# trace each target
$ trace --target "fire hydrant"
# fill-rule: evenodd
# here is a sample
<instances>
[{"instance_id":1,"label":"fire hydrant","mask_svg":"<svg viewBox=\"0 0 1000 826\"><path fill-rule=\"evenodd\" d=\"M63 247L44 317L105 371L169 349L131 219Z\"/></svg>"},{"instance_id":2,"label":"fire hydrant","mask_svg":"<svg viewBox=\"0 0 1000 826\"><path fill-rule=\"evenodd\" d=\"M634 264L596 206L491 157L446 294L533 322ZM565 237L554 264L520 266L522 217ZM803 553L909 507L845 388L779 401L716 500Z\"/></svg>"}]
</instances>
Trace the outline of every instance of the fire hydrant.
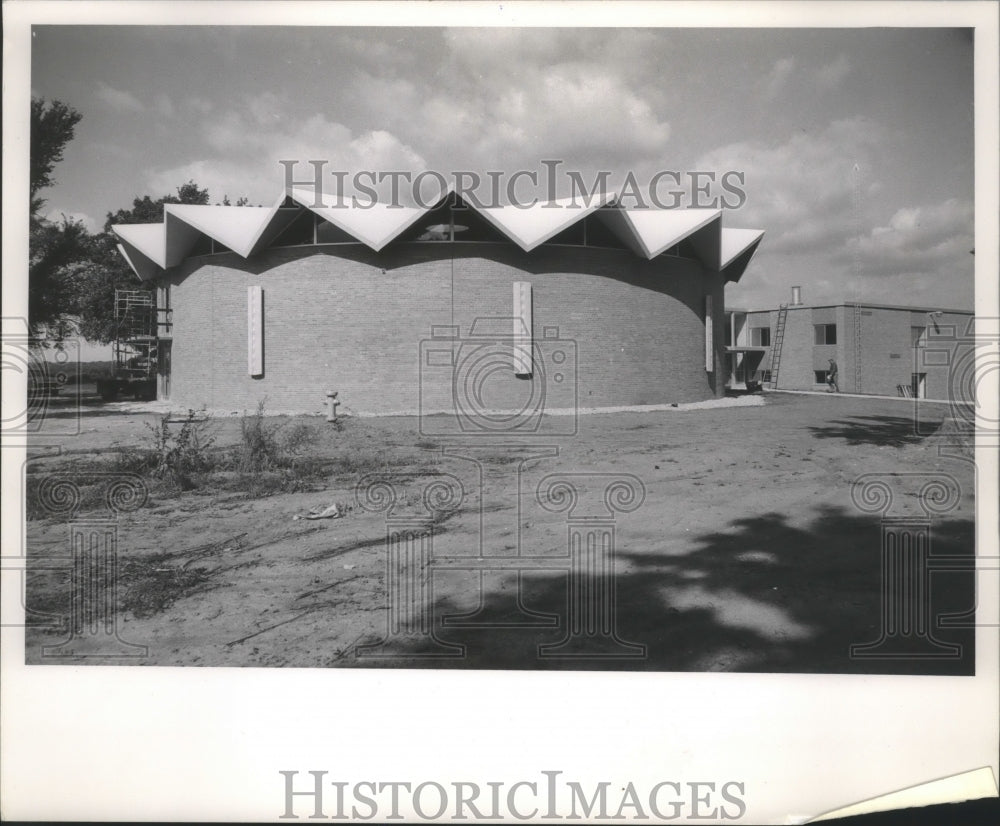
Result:
<instances>
[{"instance_id":1,"label":"fire hydrant","mask_svg":"<svg viewBox=\"0 0 1000 826\"><path fill-rule=\"evenodd\" d=\"M327 404L327 422L333 422L337 421L337 407L341 404L337 400L338 392L333 390L329 390L326 392Z\"/></svg>"}]
</instances>

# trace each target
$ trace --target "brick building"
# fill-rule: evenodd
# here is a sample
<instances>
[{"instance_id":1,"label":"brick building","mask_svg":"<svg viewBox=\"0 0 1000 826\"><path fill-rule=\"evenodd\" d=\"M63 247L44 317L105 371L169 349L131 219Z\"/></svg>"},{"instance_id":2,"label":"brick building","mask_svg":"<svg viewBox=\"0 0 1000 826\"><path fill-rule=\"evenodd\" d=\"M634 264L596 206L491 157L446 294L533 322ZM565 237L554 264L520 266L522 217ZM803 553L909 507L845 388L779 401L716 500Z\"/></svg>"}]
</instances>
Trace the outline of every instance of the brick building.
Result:
<instances>
[{"instance_id":1,"label":"brick building","mask_svg":"<svg viewBox=\"0 0 1000 826\"><path fill-rule=\"evenodd\" d=\"M772 389L801 390L828 390L827 379L830 358L837 363L840 392L946 400L952 398L951 380L957 363L968 353L973 312L929 307L852 303L829 305L802 305L798 287L793 289L792 303L774 310L728 310L724 334L727 357L727 387L743 388L748 381L757 381Z\"/></svg>"},{"instance_id":2,"label":"brick building","mask_svg":"<svg viewBox=\"0 0 1000 826\"><path fill-rule=\"evenodd\" d=\"M141 280L155 289L162 322L158 347L159 396L189 407L248 409L266 396L270 409L321 411L327 389L337 390L343 409L358 412L483 412L485 425L502 428L509 419L490 411L536 411L704 400L724 394L724 286L742 276L764 233L723 227L721 210L631 210L597 198L588 205L560 201L557 208L472 208L450 194L431 209L348 206L345 202L316 204L312 191L293 189L272 207L166 205L163 224L115 226L121 251Z\"/></svg>"}]
</instances>

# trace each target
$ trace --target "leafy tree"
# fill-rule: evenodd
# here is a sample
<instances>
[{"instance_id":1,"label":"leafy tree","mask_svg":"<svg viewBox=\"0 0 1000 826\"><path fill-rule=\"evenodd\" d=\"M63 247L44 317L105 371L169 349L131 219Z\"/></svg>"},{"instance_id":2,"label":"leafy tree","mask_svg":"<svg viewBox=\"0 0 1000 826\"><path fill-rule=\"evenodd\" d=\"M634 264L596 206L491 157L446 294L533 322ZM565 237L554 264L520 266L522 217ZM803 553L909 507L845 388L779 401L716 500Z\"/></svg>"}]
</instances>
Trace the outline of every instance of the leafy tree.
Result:
<instances>
[{"instance_id":1,"label":"leafy tree","mask_svg":"<svg viewBox=\"0 0 1000 826\"><path fill-rule=\"evenodd\" d=\"M63 160L63 152L65 147L73 137L76 124L81 120L82 115L71 107L60 101L53 101L47 105L44 99L33 97L31 103L30 156L30 193L32 214L38 213L44 201L36 197L40 190L52 186L55 182L52 176L55 165Z\"/></svg>"},{"instance_id":2,"label":"leafy tree","mask_svg":"<svg viewBox=\"0 0 1000 826\"><path fill-rule=\"evenodd\" d=\"M157 223L164 221L164 205L169 203L184 204L208 204L209 190L199 188L192 180L177 188L176 194L153 199L148 195L134 198L132 208L108 213L103 232L92 238L88 263L79 274L80 290L77 305L79 316L79 332L88 340L106 343L115 338L114 311L114 295L116 289L141 289L140 285L134 273L117 250L119 240L110 228L116 224Z\"/></svg>"},{"instance_id":3,"label":"leafy tree","mask_svg":"<svg viewBox=\"0 0 1000 826\"><path fill-rule=\"evenodd\" d=\"M120 209L114 213L109 212L104 226L104 232L110 232L113 224L153 223L162 222L164 218L164 204L186 204L207 205L209 201L209 190L198 187L193 181L189 181L176 189L176 195L167 195L154 200L148 195L133 200L132 209Z\"/></svg>"},{"instance_id":4,"label":"leafy tree","mask_svg":"<svg viewBox=\"0 0 1000 826\"><path fill-rule=\"evenodd\" d=\"M53 173L82 115L64 102L31 98L31 123L29 266L29 324L33 333L43 340L58 341L76 331L90 340L106 343L114 338L114 293L116 288L134 289L139 286L135 276L117 250L118 239L110 229L113 224L154 223L163 221L165 203L208 204L209 193L190 180L178 188L175 194L154 199L149 196L134 199L132 207L108 214L103 233L91 236L81 223L71 221L64 216L61 221L51 221L40 214L45 202L38 194L55 183Z\"/></svg>"},{"instance_id":5,"label":"leafy tree","mask_svg":"<svg viewBox=\"0 0 1000 826\"><path fill-rule=\"evenodd\" d=\"M75 127L82 115L59 100L47 104L42 98L32 98L30 134L29 251L29 325L34 335L59 341L72 331L72 317L76 309L76 290L81 262L85 261L89 251L89 235L83 225L69 220L64 215L60 222L51 221L39 214L45 202L39 195L40 191L54 184L53 170L62 159L65 146L73 137Z\"/></svg>"},{"instance_id":6,"label":"leafy tree","mask_svg":"<svg viewBox=\"0 0 1000 826\"><path fill-rule=\"evenodd\" d=\"M78 293L81 269L85 267L90 243L90 236L83 224L71 221L64 217L60 223L34 217L30 221L29 238L29 286L28 307L29 321L33 334L42 338L51 338L58 341L70 334L73 328L72 318L78 310Z\"/></svg>"}]
</instances>

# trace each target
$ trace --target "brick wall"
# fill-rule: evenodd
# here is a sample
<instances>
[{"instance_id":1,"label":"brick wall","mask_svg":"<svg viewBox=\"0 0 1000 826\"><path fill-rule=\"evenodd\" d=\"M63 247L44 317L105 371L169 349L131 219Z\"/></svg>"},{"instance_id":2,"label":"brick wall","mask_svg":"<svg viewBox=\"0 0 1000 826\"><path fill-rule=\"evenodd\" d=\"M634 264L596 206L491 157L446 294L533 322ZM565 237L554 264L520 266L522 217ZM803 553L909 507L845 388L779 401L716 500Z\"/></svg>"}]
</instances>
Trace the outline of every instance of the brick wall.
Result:
<instances>
[{"instance_id":1,"label":"brick wall","mask_svg":"<svg viewBox=\"0 0 1000 826\"><path fill-rule=\"evenodd\" d=\"M863 307L860 318L862 347L861 372L861 392L869 394L897 395L897 385L910 385L912 370L911 312Z\"/></svg>"},{"instance_id":2,"label":"brick wall","mask_svg":"<svg viewBox=\"0 0 1000 826\"><path fill-rule=\"evenodd\" d=\"M628 251L548 247L526 254L508 245L407 244L377 255L357 245L272 249L248 261L231 254L193 258L171 275L174 331L172 398L178 405L236 410L250 408L266 396L269 408L320 412L326 388L335 388L345 408L369 412L416 410L420 403L420 354L435 325L458 325L469 379L483 378L484 405L516 406L546 383L546 407L688 402L722 395L724 285L719 277L687 259L640 260ZM512 282L532 283L534 334L540 360L532 380L517 379L509 369L489 373L488 366L500 356L468 339L475 318L512 316ZM264 293L264 375L256 379L247 375L247 286L260 285ZM452 370L426 368L423 373L424 405L435 410L450 404ZM705 371L703 313L706 292L714 295L715 373ZM543 339L545 327L558 328L558 339ZM503 331L511 330L510 321L498 323Z\"/></svg>"}]
</instances>

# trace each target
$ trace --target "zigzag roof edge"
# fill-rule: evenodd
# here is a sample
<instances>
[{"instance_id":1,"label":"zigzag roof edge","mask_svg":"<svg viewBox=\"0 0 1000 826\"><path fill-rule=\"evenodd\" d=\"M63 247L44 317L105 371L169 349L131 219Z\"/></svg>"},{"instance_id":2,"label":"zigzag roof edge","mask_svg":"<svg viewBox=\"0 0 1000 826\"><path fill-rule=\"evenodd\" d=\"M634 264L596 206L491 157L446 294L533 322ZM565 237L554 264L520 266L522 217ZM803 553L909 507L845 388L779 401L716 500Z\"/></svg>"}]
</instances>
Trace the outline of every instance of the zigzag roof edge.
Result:
<instances>
[{"instance_id":1,"label":"zigzag roof edge","mask_svg":"<svg viewBox=\"0 0 1000 826\"><path fill-rule=\"evenodd\" d=\"M287 192L277 197L270 209L267 220L262 225L254 240L247 258L257 253L278 237L298 215L297 214L286 220L281 217L281 208L287 196Z\"/></svg>"},{"instance_id":2,"label":"zigzag roof edge","mask_svg":"<svg viewBox=\"0 0 1000 826\"><path fill-rule=\"evenodd\" d=\"M506 215L510 216L536 213L540 210L554 208L547 205L551 203L562 204L566 202L576 203L576 196L559 198L525 207L518 207L511 205L504 205L496 207L478 207L473 203L467 202L468 206L494 226L500 232L519 246L524 252L529 252L565 230L570 228L599 209L612 203L617 196L617 192L612 191L603 194L593 202L578 209L574 207L572 211L558 213L569 217L556 223L538 235L531 238L525 238L513 227L503 221L499 216ZM559 209L567 209L560 205Z\"/></svg>"},{"instance_id":3,"label":"zigzag roof edge","mask_svg":"<svg viewBox=\"0 0 1000 826\"><path fill-rule=\"evenodd\" d=\"M321 200L322 206L317 206L315 191L306 187L291 187L285 192L293 201L315 213L376 252L380 251L407 230L423 216L439 206L454 192L454 187L450 184L431 206L400 207L399 220L391 223L380 233L365 232L365 217L374 228L376 222L368 216L386 216L390 208L375 201L362 206L354 199L341 198L333 200L338 206L330 206L325 199ZM348 217L361 216L361 221L343 220Z\"/></svg>"},{"instance_id":4,"label":"zigzag roof edge","mask_svg":"<svg viewBox=\"0 0 1000 826\"><path fill-rule=\"evenodd\" d=\"M725 281L734 283L739 282L747 269L761 241L758 239L739 255L721 271Z\"/></svg>"},{"instance_id":5,"label":"zigzag roof edge","mask_svg":"<svg viewBox=\"0 0 1000 826\"><path fill-rule=\"evenodd\" d=\"M723 228L720 243L720 270L724 269L752 246L759 243L765 234L765 230L736 228ZM730 249L724 249L728 245Z\"/></svg>"},{"instance_id":6,"label":"zigzag roof edge","mask_svg":"<svg viewBox=\"0 0 1000 826\"><path fill-rule=\"evenodd\" d=\"M385 205L363 207L355 203L346 207L347 216L367 216L380 207L384 231L376 234L364 231L366 222L339 220L340 209L328 206L316 207L313 190L292 186L269 207L249 207L173 204L166 204L163 223L113 225L111 229L122 241L118 248L132 270L142 280L150 279L150 268L167 269L173 259L187 256L185 239L179 233L199 232L226 246L245 259L255 254L264 238L285 228L275 226L276 216L287 197L297 205L318 214L360 242L378 252L419 221L422 216L439 207L454 193L454 186L448 186L431 206L407 207L396 222L385 223ZM568 213L560 213L560 218L537 235L531 235L501 216L537 214L546 205L539 203L525 209L508 205L497 207L478 207L473 201L465 204L524 251L529 252L596 211L629 248L651 260L682 241L698 234L702 236L696 247L702 262L711 269L722 272L748 250L758 245L765 234L765 230L722 227L722 209L657 210L629 209L615 203L615 192L609 192ZM202 209L214 211L235 209L244 217L251 211L257 214L258 224L239 244L235 244L231 233L222 233L209 222L199 220L197 214ZM682 232L655 240L648 227L641 227L635 218L640 215L661 215L673 212L697 219L685 226L681 219ZM717 238L706 237L703 232L711 227ZM556 203L576 202L576 198L561 198ZM372 229L377 229L379 222L377 218Z\"/></svg>"},{"instance_id":7,"label":"zigzag roof edge","mask_svg":"<svg viewBox=\"0 0 1000 826\"><path fill-rule=\"evenodd\" d=\"M697 208L674 210L668 210L630 209L617 207L623 214L628 225L645 252L647 258L651 260L672 247L678 244L717 221L721 224L723 211L719 209L707 209ZM672 214L696 218L693 226L686 226L681 230L672 234L667 241L661 243L655 247L651 247L647 237L648 229L640 228L637 224L635 219L640 214L647 214L661 216Z\"/></svg>"},{"instance_id":8,"label":"zigzag roof edge","mask_svg":"<svg viewBox=\"0 0 1000 826\"><path fill-rule=\"evenodd\" d=\"M279 203L271 207L267 207L170 204L165 205L165 221L168 225L167 229L169 246L171 230L167 215L209 237L232 250L245 259L252 254L254 247L273 219ZM241 218L252 216L256 218L256 225L249 234L238 242L228 233L220 232L218 227L207 221L199 219L198 213L203 211L203 215L218 214L231 209L240 211L232 214Z\"/></svg>"},{"instance_id":9,"label":"zigzag roof edge","mask_svg":"<svg viewBox=\"0 0 1000 826\"><path fill-rule=\"evenodd\" d=\"M121 239L128 242L135 249L161 268L165 268L166 247L165 228L163 221L158 223L126 224L112 225L111 229Z\"/></svg>"},{"instance_id":10,"label":"zigzag roof edge","mask_svg":"<svg viewBox=\"0 0 1000 826\"><path fill-rule=\"evenodd\" d=\"M638 257L649 256L648 250L632 226L626 219L625 210L615 204L610 204L607 208L597 211L597 217L629 250Z\"/></svg>"},{"instance_id":11,"label":"zigzag roof edge","mask_svg":"<svg viewBox=\"0 0 1000 826\"><path fill-rule=\"evenodd\" d=\"M147 257L132 245L123 239L116 246L117 250L140 281L144 282L154 278L163 270L156 263ZM130 255L129 248L133 251Z\"/></svg>"}]
</instances>

